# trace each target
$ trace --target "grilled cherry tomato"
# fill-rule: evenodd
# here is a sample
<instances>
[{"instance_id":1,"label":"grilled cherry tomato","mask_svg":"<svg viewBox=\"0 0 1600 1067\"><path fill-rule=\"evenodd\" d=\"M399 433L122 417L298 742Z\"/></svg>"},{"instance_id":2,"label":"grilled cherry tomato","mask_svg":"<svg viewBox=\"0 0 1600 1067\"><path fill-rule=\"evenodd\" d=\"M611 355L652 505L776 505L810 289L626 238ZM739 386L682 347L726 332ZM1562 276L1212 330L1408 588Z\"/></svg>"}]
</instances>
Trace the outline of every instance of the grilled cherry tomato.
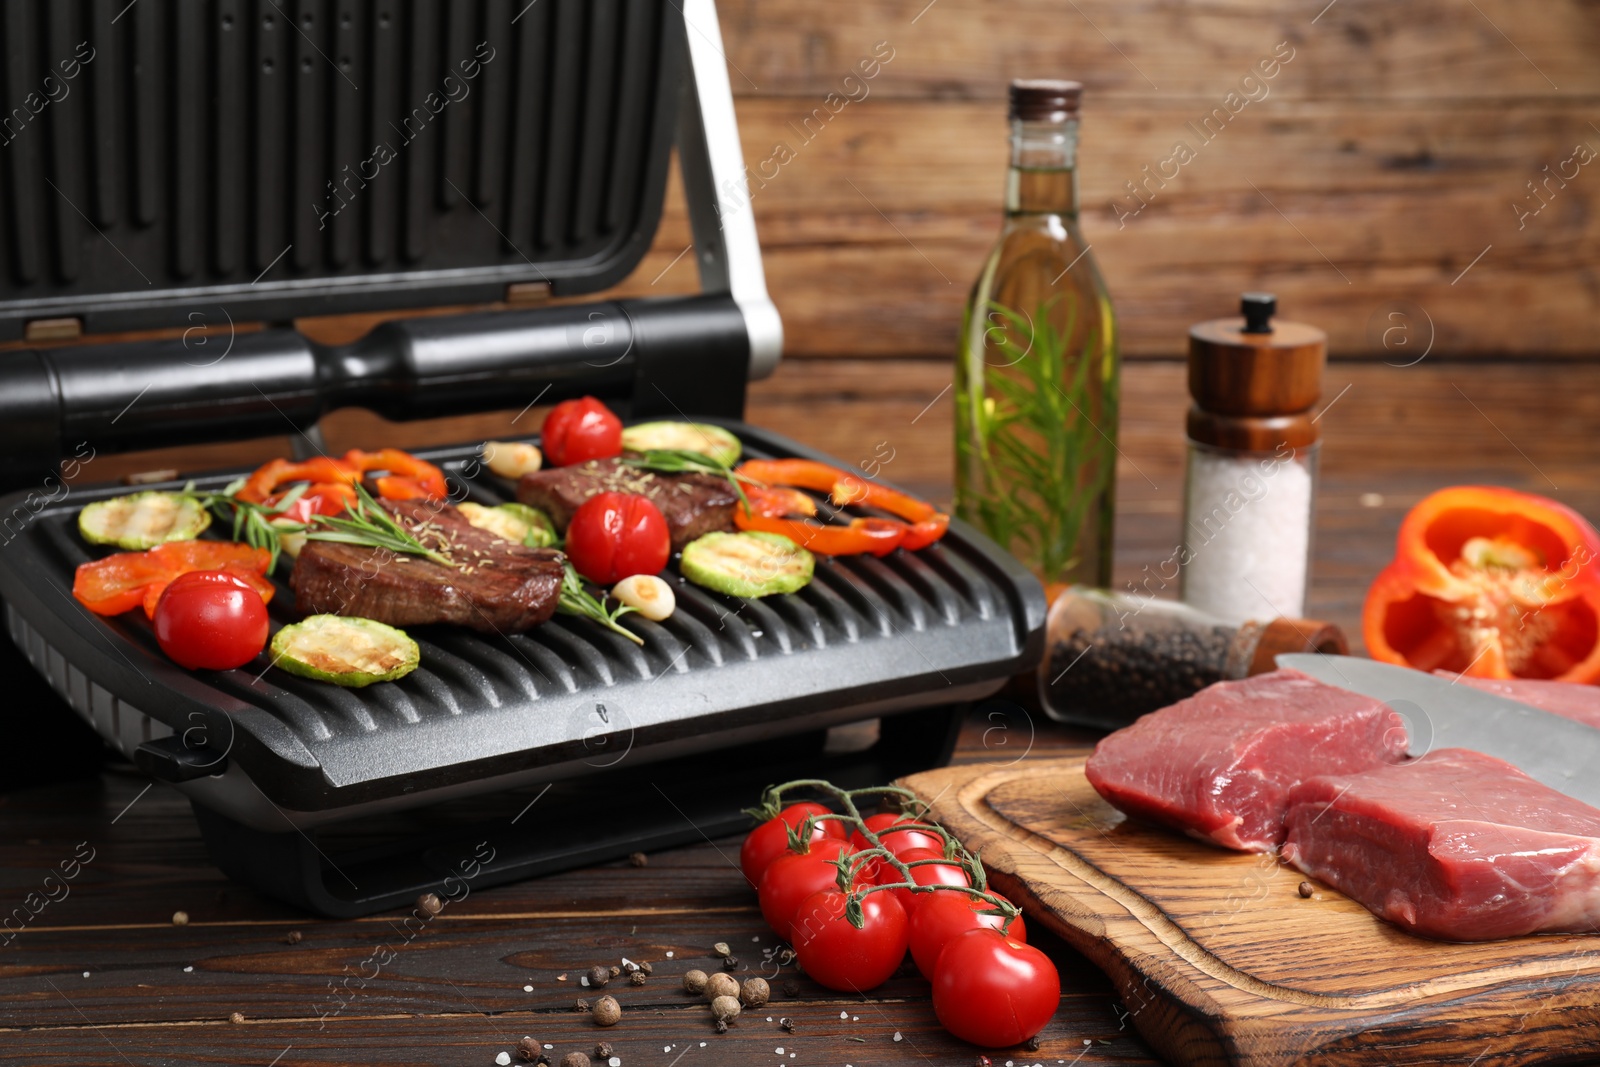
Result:
<instances>
[{"instance_id":1,"label":"grilled cherry tomato","mask_svg":"<svg viewBox=\"0 0 1600 1067\"><path fill-rule=\"evenodd\" d=\"M919 971L932 981L940 954L952 939L971 930L985 928L1000 930L1004 920L1003 916L983 913L994 909L989 902L957 890L942 890L922 895L909 919L908 932L910 949ZM1011 941L1026 943L1026 929L1023 919L1019 914L1004 933ZM991 894L1010 903L1004 896L989 890Z\"/></svg>"},{"instance_id":2,"label":"grilled cherry tomato","mask_svg":"<svg viewBox=\"0 0 1600 1067\"><path fill-rule=\"evenodd\" d=\"M863 926L857 930L846 917L846 897L836 887L821 890L801 903L791 923L792 941L803 970L824 987L844 992L864 992L882 984L895 972L907 952L907 917L899 902L888 892L874 892L861 899Z\"/></svg>"},{"instance_id":3,"label":"grilled cherry tomato","mask_svg":"<svg viewBox=\"0 0 1600 1067\"><path fill-rule=\"evenodd\" d=\"M670 554L670 536L665 518L653 502L641 495L606 492L591 497L574 512L567 531L566 552L579 573L598 584L609 586L627 577L642 574L654 575L664 568Z\"/></svg>"},{"instance_id":4,"label":"grilled cherry tomato","mask_svg":"<svg viewBox=\"0 0 1600 1067\"><path fill-rule=\"evenodd\" d=\"M162 593L154 613L154 629L160 647L172 660L189 669L228 670L244 665L264 649L269 629L268 613L261 597L242 578L224 571L193 571L175 578Z\"/></svg>"},{"instance_id":5,"label":"grilled cherry tomato","mask_svg":"<svg viewBox=\"0 0 1600 1067\"><path fill-rule=\"evenodd\" d=\"M789 854L787 832L789 828L798 828L808 816L831 814L830 809L821 804L812 802L801 802L786 806L774 817L762 823L746 837L740 851L740 870L753 888L758 887L767 867L782 855ZM844 840L845 833L839 820L831 819L814 823L809 840L814 843L829 838Z\"/></svg>"},{"instance_id":6,"label":"grilled cherry tomato","mask_svg":"<svg viewBox=\"0 0 1600 1067\"><path fill-rule=\"evenodd\" d=\"M542 448L545 457L555 466L564 466L590 460L607 459L618 456L622 450L622 425L620 419L595 397L586 396L579 399L564 401L553 408L544 421L542 432Z\"/></svg>"},{"instance_id":7,"label":"grilled cherry tomato","mask_svg":"<svg viewBox=\"0 0 1600 1067\"><path fill-rule=\"evenodd\" d=\"M924 848L906 848L896 853L897 857L909 867L912 882L919 886L945 885L954 886L967 886L971 884L970 879L961 864L952 860L945 860L943 852ZM906 888L891 891L909 917L930 894L914 893ZM876 872L878 885L904 881L898 871L888 863L881 863ZM925 861L930 860L941 861L912 866L913 861Z\"/></svg>"},{"instance_id":8,"label":"grilled cherry tomato","mask_svg":"<svg viewBox=\"0 0 1600 1067\"><path fill-rule=\"evenodd\" d=\"M954 937L944 948L934 968L933 1003L939 1022L954 1036L982 1047L1001 1048L1022 1044L1040 1032L1053 1016L1060 1002L1060 978L1051 960L1036 948L986 928L968 931Z\"/></svg>"},{"instance_id":9,"label":"grilled cherry tomato","mask_svg":"<svg viewBox=\"0 0 1600 1067\"><path fill-rule=\"evenodd\" d=\"M790 940L792 922L801 903L818 891L837 886L837 869L834 861L841 856L848 856L853 851L847 842L833 837L809 843L809 850L801 853L786 852L775 859L764 872L758 886L758 897L762 913L772 930L785 940Z\"/></svg>"}]
</instances>

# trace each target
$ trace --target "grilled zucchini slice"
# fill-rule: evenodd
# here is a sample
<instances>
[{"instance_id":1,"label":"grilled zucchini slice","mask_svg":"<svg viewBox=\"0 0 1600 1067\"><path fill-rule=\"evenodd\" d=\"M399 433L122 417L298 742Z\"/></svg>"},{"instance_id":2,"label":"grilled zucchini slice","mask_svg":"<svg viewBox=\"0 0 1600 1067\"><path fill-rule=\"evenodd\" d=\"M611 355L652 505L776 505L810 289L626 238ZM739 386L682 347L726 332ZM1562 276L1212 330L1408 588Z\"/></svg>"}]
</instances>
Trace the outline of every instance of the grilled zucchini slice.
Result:
<instances>
[{"instance_id":1,"label":"grilled zucchini slice","mask_svg":"<svg viewBox=\"0 0 1600 1067\"><path fill-rule=\"evenodd\" d=\"M741 454L742 446L738 438L728 430L711 424L676 421L655 421L624 428L622 435L622 446L625 451L644 452L655 450L689 451L705 455L728 466L736 462Z\"/></svg>"},{"instance_id":2,"label":"grilled zucchini slice","mask_svg":"<svg viewBox=\"0 0 1600 1067\"><path fill-rule=\"evenodd\" d=\"M684 547L679 570L688 580L711 590L736 596L753 598L798 591L812 580L815 565L812 553L781 534L753 532L715 532L704 535Z\"/></svg>"},{"instance_id":3,"label":"grilled zucchini slice","mask_svg":"<svg viewBox=\"0 0 1600 1067\"><path fill-rule=\"evenodd\" d=\"M271 640L272 663L297 676L353 688L399 679L412 672L421 660L418 644L400 629L370 619L319 614L282 628Z\"/></svg>"},{"instance_id":4,"label":"grilled zucchini slice","mask_svg":"<svg viewBox=\"0 0 1600 1067\"><path fill-rule=\"evenodd\" d=\"M78 521L80 533L89 543L115 545L128 551L143 551L167 542L196 539L212 523L211 513L194 497L183 493L159 491L146 491L90 503L79 512Z\"/></svg>"},{"instance_id":5,"label":"grilled zucchini slice","mask_svg":"<svg viewBox=\"0 0 1600 1067\"><path fill-rule=\"evenodd\" d=\"M559 539L553 521L539 509L519 503L510 503L489 507L465 501L457 507L473 526L486 530L509 541L536 548L553 546Z\"/></svg>"}]
</instances>

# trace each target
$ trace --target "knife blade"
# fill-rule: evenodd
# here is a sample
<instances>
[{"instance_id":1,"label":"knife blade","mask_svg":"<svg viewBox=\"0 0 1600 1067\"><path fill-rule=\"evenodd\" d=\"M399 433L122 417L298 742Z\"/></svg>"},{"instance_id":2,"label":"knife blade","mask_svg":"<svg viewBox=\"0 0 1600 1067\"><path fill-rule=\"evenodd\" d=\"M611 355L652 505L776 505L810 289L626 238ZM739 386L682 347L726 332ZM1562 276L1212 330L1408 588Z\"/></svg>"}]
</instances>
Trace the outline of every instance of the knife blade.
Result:
<instances>
[{"instance_id":1,"label":"knife blade","mask_svg":"<svg viewBox=\"0 0 1600 1067\"><path fill-rule=\"evenodd\" d=\"M1540 782L1592 806L1600 807L1600 730L1528 704L1413 669L1362 658L1311 653L1278 654L1275 661L1279 667L1296 669L1322 682L1384 702L1407 720L1411 757L1447 747L1471 749L1507 761Z\"/></svg>"}]
</instances>

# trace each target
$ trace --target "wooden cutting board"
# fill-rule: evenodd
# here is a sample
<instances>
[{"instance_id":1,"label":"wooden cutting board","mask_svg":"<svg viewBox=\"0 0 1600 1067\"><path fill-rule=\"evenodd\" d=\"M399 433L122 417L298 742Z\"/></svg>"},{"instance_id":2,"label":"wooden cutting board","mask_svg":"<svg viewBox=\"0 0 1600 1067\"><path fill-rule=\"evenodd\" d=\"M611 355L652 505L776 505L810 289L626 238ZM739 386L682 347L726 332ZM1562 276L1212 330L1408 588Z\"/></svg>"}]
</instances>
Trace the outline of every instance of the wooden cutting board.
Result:
<instances>
[{"instance_id":1,"label":"wooden cutting board","mask_svg":"<svg viewBox=\"0 0 1600 1067\"><path fill-rule=\"evenodd\" d=\"M1308 899L1298 893L1303 875L1271 857L1232 853L1126 819L1097 795L1082 773L1085 754L1070 758L949 767L902 780L930 804L935 818L981 855L997 888L1025 907L1029 924L1044 923L1105 971L1120 989L1127 1021L1176 1064L1355 1067L1428 1064L1493 1065L1600 1062L1600 936L1546 936L1477 944L1450 944L1415 938L1375 918L1358 904L1319 882Z\"/></svg>"}]
</instances>

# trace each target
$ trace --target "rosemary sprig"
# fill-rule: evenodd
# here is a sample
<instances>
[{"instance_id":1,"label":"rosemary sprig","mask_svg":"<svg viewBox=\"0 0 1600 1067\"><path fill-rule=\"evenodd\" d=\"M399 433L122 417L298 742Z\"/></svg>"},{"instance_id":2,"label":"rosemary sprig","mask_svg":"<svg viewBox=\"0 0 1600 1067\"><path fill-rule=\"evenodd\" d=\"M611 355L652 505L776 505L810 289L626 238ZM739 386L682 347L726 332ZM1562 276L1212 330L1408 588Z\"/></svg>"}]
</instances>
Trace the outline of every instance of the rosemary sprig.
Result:
<instances>
[{"instance_id":1,"label":"rosemary sprig","mask_svg":"<svg viewBox=\"0 0 1600 1067\"><path fill-rule=\"evenodd\" d=\"M713 457L690 450L668 449L654 449L636 455L623 457L621 462L626 465L659 473L695 473L708 474L726 479L737 494L746 510L751 509L741 483L748 483L760 486L760 482L739 473L727 464Z\"/></svg>"},{"instance_id":2,"label":"rosemary sprig","mask_svg":"<svg viewBox=\"0 0 1600 1067\"><path fill-rule=\"evenodd\" d=\"M357 496L355 503L347 505L343 516L315 516L316 526L308 534L308 539L349 544L383 549L402 554L415 555L446 566L455 566L455 561L445 554L426 547L406 528L389 515L360 483L354 485Z\"/></svg>"},{"instance_id":3,"label":"rosemary sprig","mask_svg":"<svg viewBox=\"0 0 1600 1067\"><path fill-rule=\"evenodd\" d=\"M640 645L644 645L644 640L636 634L619 625L617 620L624 615L637 609L620 604L616 609L608 609L602 599L598 599L588 592L572 564L565 561L563 579L557 609L559 613L588 618Z\"/></svg>"},{"instance_id":4,"label":"rosemary sprig","mask_svg":"<svg viewBox=\"0 0 1600 1067\"><path fill-rule=\"evenodd\" d=\"M267 550L270 554L269 573L276 567L282 551L281 534L286 533L305 532L307 525L281 518L309 488L307 482L294 486L274 505L265 505L239 500L236 495L247 479L241 478L224 487L221 493L197 493L192 482L185 486L184 493L211 511L220 519L232 523L232 540L244 542L255 548Z\"/></svg>"}]
</instances>

